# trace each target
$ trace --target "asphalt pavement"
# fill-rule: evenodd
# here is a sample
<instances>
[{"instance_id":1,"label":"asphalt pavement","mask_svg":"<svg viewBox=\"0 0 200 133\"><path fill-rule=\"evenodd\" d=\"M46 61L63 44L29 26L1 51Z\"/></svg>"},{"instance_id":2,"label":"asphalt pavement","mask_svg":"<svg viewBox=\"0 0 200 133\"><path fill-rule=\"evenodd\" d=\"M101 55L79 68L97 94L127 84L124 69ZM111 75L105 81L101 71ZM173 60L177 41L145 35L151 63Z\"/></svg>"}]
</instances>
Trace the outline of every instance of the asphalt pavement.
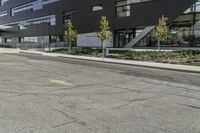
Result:
<instances>
[{"instance_id":1,"label":"asphalt pavement","mask_svg":"<svg viewBox=\"0 0 200 133\"><path fill-rule=\"evenodd\" d=\"M174 71L123 65L74 59L26 54L0 54L0 133L200 133L200 74L194 73Z\"/></svg>"}]
</instances>

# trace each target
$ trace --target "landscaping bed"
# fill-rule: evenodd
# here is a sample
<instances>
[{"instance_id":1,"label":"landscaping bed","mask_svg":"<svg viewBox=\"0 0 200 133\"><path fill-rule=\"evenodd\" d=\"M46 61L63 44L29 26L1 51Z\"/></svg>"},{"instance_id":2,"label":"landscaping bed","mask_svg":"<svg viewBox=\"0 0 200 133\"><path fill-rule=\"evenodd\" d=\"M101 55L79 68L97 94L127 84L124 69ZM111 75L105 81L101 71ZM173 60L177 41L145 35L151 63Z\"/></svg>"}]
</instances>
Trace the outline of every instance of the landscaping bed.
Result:
<instances>
[{"instance_id":1,"label":"landscaping bed","mask_svg":"<svg viewBox=\"0 0 200 133\"><path fill-rule=\"evenodd\" d=\"M73 48L69 51L68 49L57 49L52 51L52 53L54 53L67 54L72 55L88 56L101 57L102 55L102 51L101 49L93 48Z\"/></svg>"},{"instance_id":2,"label":"landscaping bed","mask_svg":"<svg viewBox=\"0 0 200 133\"><path fill-rule=\"evenodd\" d=\"M0 48L14 48L14 46L8 45L4 45L0 44Z\"/></svg>"},{"instance_id":3,"label":"landscaping bed","mask_svg":"<svg viewBox=\"0 0 200 133\"><path fill-rule=\"evenodd\" d=\"M200 50L194 50L176 51L134 51L111 51L113 50L109 51L110 54L106 57L111 58L119 59L130 60L143 61L154 62L165 63L174 64L191 65L200 66ZM54 53L59 53L73 55L94 56L92 57L102 57L102 51L101 49L83 48L73 48L70 52L66 49L62 49L51 51Z\"/></svg>"}]
</instances>

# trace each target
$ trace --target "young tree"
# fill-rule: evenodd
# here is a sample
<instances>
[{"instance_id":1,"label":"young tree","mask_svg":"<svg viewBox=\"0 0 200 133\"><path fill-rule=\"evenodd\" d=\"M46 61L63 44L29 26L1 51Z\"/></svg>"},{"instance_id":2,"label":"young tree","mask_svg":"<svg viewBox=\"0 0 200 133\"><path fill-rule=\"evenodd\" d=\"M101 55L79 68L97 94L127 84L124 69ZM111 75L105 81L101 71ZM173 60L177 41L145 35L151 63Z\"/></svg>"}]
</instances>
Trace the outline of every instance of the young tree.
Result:
<instances>
[{"instance_id":1,"label":"young tree","mask_svg":"<svg viewBox=\"0 0 200 133\"><path fill-rule=\"evenodd\" d=\"M105 52L104 43L105 41L110 39L112 33L111 33L109 29L110 29L108 20L107 19L105 16L102 16L100 20L99 25L100 30L101 31L97 32L97 36L101 41L102 48L103 58L103 60L105 56Z\"/></svg>"},{"instance_id":2,"label":"young tree","mask_svg":"<svg viewBox=\"0 0 200 133\"><path fill-rule=\"evenodd\" d=\"M67 20L69 21L65 22L64 27L65 28L64 37L65 41L69 41L69 45L68 50L71 51L72 43L73 42L76 40L77 36L77 32L75 31L72 23L71 20Z\"/></svg>"},{"instance_id":3,"label":"young tree","mask_svg":"<svg viewBox=\"0 0 200 133\"><path fill-rule=\"evenodd\" d=\"M155 28L155 29L152 34L152 37L157 40L158 50L160 50L160 42L166 39L168 35L169 31L169 27L167 26L167 22L168 18L163 15L161 16L163 17L159 18L159 21Z\"/></svg>"}]
</instances>

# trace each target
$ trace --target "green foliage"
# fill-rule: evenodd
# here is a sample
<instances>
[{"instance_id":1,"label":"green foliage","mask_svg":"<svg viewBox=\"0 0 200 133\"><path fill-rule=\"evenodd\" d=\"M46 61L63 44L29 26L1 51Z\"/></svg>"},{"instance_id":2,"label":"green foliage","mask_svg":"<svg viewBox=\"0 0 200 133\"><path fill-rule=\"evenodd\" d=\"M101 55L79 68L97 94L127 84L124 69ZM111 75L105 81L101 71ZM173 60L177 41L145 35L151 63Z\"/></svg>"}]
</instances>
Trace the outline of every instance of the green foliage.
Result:
<instances>
[{"instance_id":1,"label":"green foliage","mask_svg":"<svg viewBox=\"0 0 200 133\"><path fill-rule=\"evenodd\" d=\"M183 36L184 41L188 42L190 44L194 43L199 44L200 42L200 37L198 36L193 35L189 35L187 36Z\"/></svg>"},{"instance_id":2,"label":"green foliage","mask_svg":"<svg viewBox=\"0 0 200 133\"><path fill-rule=\"evenodd\" d=\"M72 48L70 51L66 49L61 49L53 50L52 53L60 53L64 54L77 55L86 55L97 56L101 56L99 54L101 53L101 49L87 48Z\"/></svg>"},{"instance_id":3,"label":"green foliage","mask_svg":"<svg viewBox=\"0 0 200 133\"><path fill-rule=\"evenodd\" d=\"M110 36L111 38L111 33L109 29L110 29L108 20L107 19L105 16L102 16L100 21L99 24L100 31L97 33L97 37L103 42L104 41L109 40Z\"/></svg>"},{"instance_id":4,"label":"green foliage","mask_svg":"<svg viewBox=\"0 0 200 133\"><path fill-rule=\"evenodd\" d=\"M16 48L14 46L8 45L4 45L0 44L0 48Z\"/></svg>"},{"instance_id":5,"label":"green foliage","mask_svg":"<svg viewBox=\"0 0 200 133\"><path fill-rule=\"evenodd\" d=\"M64 24L65 30L64 35L65 41L74 42L75 41L77 36L77 32L75 31L72 23L71 20L69 20Z\"/></svg>"},{"instance_id":6,"label":"green foliage","mask_svg":"<svg viewBox=\"0 0 200 133\"><path fill-rule=\"evenodd\" d=\"M144 61L153 62L168 63L172 64L176 64L193 65L200 66L200 50L194 50L176 51L159 51L161 52L155 51L130 51L126 50L122 51L116 51L112 50L108 52L111 54L107 57L112 58L113 58L129 60ZM67 51L67 49L64 49L54 50L53 53L58 53L76 55L80 55L91 56L100 57L101 55L101 49L83 48L74 48L70 51Z\"/></svg>"},{"instance_id":7,"label":"green foliage","mask_svg":"<svg viewBox=\"0 0 200 133\"><path fill-rule=\"evenodd\" d=\"M114 58L130 60L145 61L156 62L165 63L176 64L193 65L200 65L200 50L187 50L183 51L159 51L161 52L155 51L119 51L110 51L111 55L110 54L109 58ZM115 53L114 54L114 55L111 54ZM118 52L118 56L117 54Z\"/></svg>"},{"instance_id":8,"label":"green foliage","mask_svg":"<svg viewBox=\"0 0 200 133\"><path fill-rule=\"evenodd\" d=\"M152 37L157 40L162 40L162 41L166 39L168 35L169 31L169 27L167 26L167 22L168 18L167 18L163 15L160 19L159 17L159 21L155 28L155 29L152 33Z\"/></svg>"},{"instance_id":9,"label":"green foliage","mask_svg":"<svg viewBox=\"0 0 200 133\"><path fill-rule=\"evenodd\" d=\"M166 43L164 44L170 44L177 45L181 43L181 39L179 38L177 33L173 34L175 33L170 33L168 36L168 40L164 42Z\"/></svg>"}]
</instances>

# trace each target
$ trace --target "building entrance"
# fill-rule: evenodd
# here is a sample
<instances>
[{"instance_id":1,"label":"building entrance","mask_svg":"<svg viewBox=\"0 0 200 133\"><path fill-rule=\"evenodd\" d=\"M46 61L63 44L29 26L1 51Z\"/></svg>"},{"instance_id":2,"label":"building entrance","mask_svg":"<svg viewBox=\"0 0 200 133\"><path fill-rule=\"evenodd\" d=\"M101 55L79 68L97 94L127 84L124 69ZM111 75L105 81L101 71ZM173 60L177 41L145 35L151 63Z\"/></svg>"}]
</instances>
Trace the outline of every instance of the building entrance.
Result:
<instances>
[{"instance_id":1,"label":"building entrance","mask_svg":"<svg viewBox=\"0 0 200 133\"><path fill-rule=\"evenodd\" d=\"M115 31L115 47L122 48L127 44L134 38L136 33L135 34L135 29L130 29L126 30L119 30Z\"/></svg>"}]
</instances>

